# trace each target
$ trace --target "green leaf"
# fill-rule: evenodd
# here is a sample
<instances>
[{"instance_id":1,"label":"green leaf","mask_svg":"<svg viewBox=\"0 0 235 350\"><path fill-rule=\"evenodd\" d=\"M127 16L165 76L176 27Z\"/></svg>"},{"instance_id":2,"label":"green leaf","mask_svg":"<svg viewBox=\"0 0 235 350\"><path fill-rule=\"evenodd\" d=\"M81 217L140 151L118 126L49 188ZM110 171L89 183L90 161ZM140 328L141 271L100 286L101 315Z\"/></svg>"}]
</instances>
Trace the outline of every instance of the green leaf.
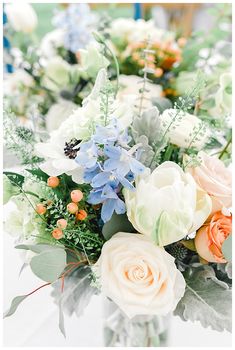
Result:
<instances>
[{"instance_id":1,"label":"green leaf","mask_svg":"<svg viewBox=\"0 0 235 350\"><path fill-rule=\"evenodd\" d=\"M212 329L219 331L227 330L231 332L231 325L232 317L231 313L232 305L232 292L226 283L221 281L216 278L215 273L212 267L203 265L204 266L192 267L185 271L184 275L186 283L186 289L183 297L178 304L174 313L179 316L185 321L189 320L193 322L199 320L204 328L211 326Z\"/></svg>"},{"instance_id":2,"label":"green leaf","mask_svg":"<svg viewBox=\"0 0 235 350\"><path fill-rule=\"evenodd\" d=\"M66 338L66 333L64 323L64 315L63 311L62 304L63 303L59 302L59 328L64 337Z\"/></svg>"},{"instance_id":3,"label":"green leaf","mask_svg":"<svg viewBox=\"0 0 235 350\"><path fill-rule=\"evenodd\" d=\"M53 282L57 280L60 276L66 266L66 253L63 249L59 248L57 249L53 249L41 252L39 255L33 257L30 262L30 266L34 274L41 279L47 282Z\"/></svg>"},{"instance_id":4,"label":"green leaf","mask_svg":"<svg viewBox=\"0 0 235 350\"><path fill-rule=\"evenodd\" d=\"M42 244L38 244L30 245L23 244L15 246L16 249L20 249L29 250L33 252L38 253L38 254L46 251L56 249L63 248L63 246L53 245Z\"/></svg>"},{"instance_id":5,"label":"green leaf","mask_svg":"<svg viewBox=\"0 0 235 350\"><path fill-rule=\"evenodd\" d=\"M131 232L129 233L136 232L136 231L133 227L128 218L126 214L123 214L119 215L114 212L114 213L111 218L108 222L104 224L102 231L102 233L106 240L109 240L112 236L118 232Z\"/></svg>"},{"instance_id":6,"label":"green leaf","mask_svg":"<svg viewBox=\"0 0 235 350\"><path fill-rule=\"evenodd\" d=\"M224 256L227 261L231 262L232 260L232 235L230 234L224 242L222 246L222 251Z\"/></svg>"},{"instance_id":7,"label":"green leaf","mask_svg":"<svg viewBox=\"0 0 235 350\"><path fill-rule=\"evenodd\" d=\"M49 176L40 169L38 168L36 169L26 169L26 171L30 173L34 176L43 181L47 182L47 180Z\"/></svg>"},{"instance_id":8,"label":"green leaf","mask_svg":"<svg viewBox=\"0 0 235 350\"><path fill-rule=\"evenodd\" d=\"M10 315L14 314L18 307L24 299L28 297L28 295L21 295L23 296L18 296L13 299L10 307L8 311L4 314L4 318L7 317L12 316Z\"/></svg>"},{"instance_id":9,"label":"green leaf","mask_svg":"<svg viewBox=\"0 0 235 350\"><path fill-rule=\"evenodd\" d=\"M11 181L12 185L17 186L19 186L21 189L24 182L24 176L20 174L12 172L4 172L4 173L8 178Z\"/></svg>"},{"instance_id":10,"label":"green leaf","mask_svg":"<svg viewBox=\"0 0 235 350\"><path fill-rule=\"evenodd\" d=\"M172 102L168 99L164 97L156 97L158 98L154 97L156 98L152 98L152 101L153 105L157 107L161 115L166 109L169 109L173 107Z\"/></svg>"}]
</instances>

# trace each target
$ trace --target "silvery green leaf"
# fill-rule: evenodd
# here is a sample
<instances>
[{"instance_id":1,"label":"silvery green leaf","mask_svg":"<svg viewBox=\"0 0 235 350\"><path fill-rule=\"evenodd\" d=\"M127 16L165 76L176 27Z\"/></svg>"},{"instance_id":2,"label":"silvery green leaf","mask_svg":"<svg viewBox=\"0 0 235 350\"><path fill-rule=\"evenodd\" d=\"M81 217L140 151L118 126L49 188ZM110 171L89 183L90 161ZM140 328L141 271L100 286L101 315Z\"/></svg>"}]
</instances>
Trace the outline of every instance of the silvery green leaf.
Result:
<instances>
[{"instance_id":1,"label":"silvery green leaf","mask_svg":"<svg viewBox=\"0 0 235 350\"><path fill-rule=\"evenodd\" d=\"M9 309L4 315L4 317L8 317L15 313L15 312L20 304L24 299L28 297L28 295L21 295L23 296L18 296L13 299L11 305Z\"/></svg>"},{"instance_id":2,"label":"silvery green leaf","mask_svg":"<svg viewBox=\"0 0 235 350\"><path fill-rule=\"evenodd\" d=\"M91 286L91 271L90 267L86 266L82 266L72 272L65 277L64 289L62 293L61 288L61 281L57 281L52 284L53 291L52 292L52 296L54 297L55 303L61 306L61 307L70 317L74 312L78 317L81 316L84 310L90 301L92 295L97 293L98 291L95 287Z\"/></svg>"},{"instance_id":3,"label":"silvery green leaf","mask_svg":"<svg viewBox=\"0 0 235 350\"><path fill-rule=\"evenodd\" d=\"M226 271L229 278L232 279L232 262L228 262L225 267L225 271Z\"/></svg>"},{"instance_id":4,"label":"silvery green leaf","mask_svg":"<svg viewBox=\"0 0 235 350\"><path fill-rule=\"evenodd\" d=\"M230 263L217 263L216 266L215 272L218 279L224 282L230 286L231 288L232 284L232 263L228 262Z\"/></svg>"},{"instance_id":5,"label":"silvery green leaf","mask_svg":"<svg viewBox=\"0 0 235 350\"><path fill-rule=\"evenodd\" d=\"M159 140L160 134L160 123L159 112L157 108L153 107L143 112L141 116L136 116L134 120L133 119L132 130L133 136L136 142L140 136L144 135L146 136L148 140L148 144L150 145L157 142Z\"/></svg>"},{"instance_id":6,"label":"silvery green leaf","mask_svg":"<svg viewBox=\"0 0 235 350\"><path fill-rule=\"evenodd\" d=\"M161 115L166 109L171 109L173 105L172 106L172 102L168 99L164 97L159 97L155 98L152 98L152 101L153 105L157 107Z\"/></svg>"},{"instance_id":7,"label":"silvery green leaf","mask_svg":"<svg viewBox=\"0 0 235 350\"><path fill-rule=\"evenodd\" d=\"M211 326L212 329L219 331L227 330L231 332L231 325L232 319L231 315L232 303L232 293L227 284L217 279L212 266L197 266L199 267L189 268L184 274L186 285L185 294L178 304L174 313L179 316L185 321L189 320L193 321L199 321L204 328Z\"/></svg>"},{"instance_id":8,"label":"silvery green leaf","mask_svg":"<svg viewBox=\"0 0 235 350\"><path fill-rule=\"evenodd\" d=\"M22 244L15 246L16 249L20 249L29 250L35 253L41 253L50 250L61 248L62 246L55 245L41 244Z\"/></svg>"},{"instance_id":9,"label":"silvery green leaf","mask_svg":"<svg viewBox=\"0 0 235 350\"><path fill-rule=\"evenodd\" d=\"M222 245L222 251L224 256L226 260L231 262L232 260L232 235L230 234L227 238Z\"/></svg>"},{"instance_id":10,"label":"silvery green leaf","mask_svg":"<svg viewBox=\"0 0 235 350\"><path fill-rule=\"evenodd\" d=\"M59 278L63 271L66 266L66 253L63 249L59 248L55 249L53 249L44 251L37 255L32 258L30 262L30 266L34 274L38 277L47 282L53 282L57 280Z\"/></svg>"},{"instance_id":11,"label":"silvery green leaf","mask_svg":"<svg viewBox=\"0 0 235 350\"><path fill-rule=\"evenodd\" d=\"M60 301L58 307L59 305L59 328L64 337L66 338L66 333L64 323L64 315L62 305Z\"/></svg>"},{"instance_id":12,"label":"silvery green leaf","mask_svg":"<svg viewBox=\"0 0 235 350\"><path fill-rule=\"evenodd\" d=\"M112 236L118 232L136 232L132 225L128 219L126 214L123 214L119 215L115 213L114 213L111 218L107 223L105 223L102 229L102 233L106 240L110 239Z\"/></svg>"}]
</instances>

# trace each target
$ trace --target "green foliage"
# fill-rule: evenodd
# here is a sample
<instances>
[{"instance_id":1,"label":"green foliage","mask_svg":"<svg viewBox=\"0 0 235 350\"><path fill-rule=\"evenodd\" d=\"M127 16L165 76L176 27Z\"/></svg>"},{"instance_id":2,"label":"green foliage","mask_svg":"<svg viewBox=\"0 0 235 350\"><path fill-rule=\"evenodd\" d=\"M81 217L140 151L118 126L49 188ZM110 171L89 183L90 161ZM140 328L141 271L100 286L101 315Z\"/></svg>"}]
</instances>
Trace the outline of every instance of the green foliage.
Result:
<instances>
[{"instance_id":1,"label":"green foliage","mask_svg":"<svg viewBox=\"0 0 235 350\"><path fill-rule=\"evenodd\" d=\"M203 327L207 327L211 326L212 329L219 331L227 330L231 332L231 311L232 293L230 288L225 282L218 280L212 267L203 265L205 266L191 267L183 273L186 283L186 289L183 297L178 304L174 314L181 317L184 321L191 320L192 322L196 321L200 321Z\"/></svg>"},{"instance_id":2,"label":"green foliage","mask_svg":"<svg viewBox=\"0 0 235 350\"><path fill-rule=\"evenodd\" d=\"M224 242L222 246L222 251L224 256L227 261L232 262L232 234L230 234L226 240Z\"/></svg>"},{"instance_id":3,"label":"green foliage","mask_svg":"<svg viewBox=\"0 0 235 350\"><path fill-rule=\"evenodd\" d=\"M24 176L17 173L5 171L5 172L2 173L5 174L8 178L9 179L13 186L18 186L16 187L22 188L22 186L24 182Z\"/></svg>"},{"instance_id":4,"label":"green foliage","mask_svg":"<svg viewBox=\"0 0 235 350\"><path fill-rule=\"evenodd\" d=\"M130 232L128 233L136 232L136 231L128 219L126 214L122 214L118 215L114 212L114 213L111 218L107 223L105 223L102 229L102 233L106 240L108 240L115 234L119 232Z\"/></svg>"},{"instance_id":5,"label":"green foliage","mask_svg":"<svg viewBox=\"0 0 235 350\"><path fill-rule=\"evenodd\" d=\"M30 266L34 274L41 279L47 282L53 282L58 279L66 266L66 253L64 249L58 248L53 248L53 246L48 250L42 251L42 252L32 258L30 262Z\"/></svg>"},{"instance_id":6,"label":"green foliage","mask_svg":"<svg viewBox=\"0 0 235 350\"><path fill-rule=\"evenodd\" d=\"M4 317L8 317L15 313L15 311L16 311L18 307L24 299L28 297L28 295L21 295L23 296L18 296L13 299L11 305L9 309L4 315Z\"/></svg>"}]
</instances>

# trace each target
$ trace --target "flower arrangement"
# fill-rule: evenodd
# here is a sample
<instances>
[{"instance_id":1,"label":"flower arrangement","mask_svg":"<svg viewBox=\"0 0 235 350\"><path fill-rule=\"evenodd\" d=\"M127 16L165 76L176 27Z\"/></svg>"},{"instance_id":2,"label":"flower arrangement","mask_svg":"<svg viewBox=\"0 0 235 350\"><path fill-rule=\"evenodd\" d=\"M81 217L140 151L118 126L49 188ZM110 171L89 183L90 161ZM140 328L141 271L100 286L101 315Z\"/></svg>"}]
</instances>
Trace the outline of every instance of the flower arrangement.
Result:
<instances>
[{"instance_id":1,"label":"flower arrangement","mask_svg":"<svg viewBox=\"0 0 235 350\"><path fill-rule=\"evenodd\" d=\"M80 314L92 295L100 291L117 306L119 321L134 325L155 325L155 336L148 342L148 346L157 342L159 337L156 318L160 319L173 312L184 320L200 321L204 327L210 326L216 330L231 330L231 172L223 163L224 148L215 156L211 156L210 139L212 135L211 125L192 112L194 103L204 85L200 76L187 96L178 100L173 107L160 112L156 107L144 108L141 103L137 111L132 95L121 101L118 97L117 86L108 79L107 70L103 67L98 73L93 89L83 102L55 131L51 132L49 141L36 143L33 151L39 162L21 173L5 172L4 178L5 190L4 197L5 203L11 200L16 204L16 209L6 223L6 230L17 235L17 248L32 252L28 264L35 275L46 282L34 291L15 298L5 316L11 316L26 298L39 289L49 285L53 286L53 295L60 309L59 326L64 334L63 310ZM117 335L107 345L117 345L123 335ZM124 344L131 342L126 334Z\"/></svg>"}]
</instances>

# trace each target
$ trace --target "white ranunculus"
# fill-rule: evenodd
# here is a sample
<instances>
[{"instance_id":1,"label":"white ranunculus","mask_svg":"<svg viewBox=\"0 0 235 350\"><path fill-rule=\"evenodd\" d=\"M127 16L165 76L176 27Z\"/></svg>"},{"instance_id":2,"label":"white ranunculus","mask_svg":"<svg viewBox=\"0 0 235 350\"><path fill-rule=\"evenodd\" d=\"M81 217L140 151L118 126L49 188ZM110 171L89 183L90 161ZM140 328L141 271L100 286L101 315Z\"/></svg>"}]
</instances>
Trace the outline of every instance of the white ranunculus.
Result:
<instances>
[{"instance_id":1,"label":"white ranunculus","mask_svg":"<svg viewBox=\"0 0 235 350\"><path fill-rule=\"evenodd\" d=\"M139 102L138 100L140 96L139 89L140 91L140 84L139 86L140 79L138 76L132 75L120 75L119 80L120 88L117 96L121 101L126 98L124 97L127 95L134 95L133 98L135 99L135 103L138 107ZM145 94L148 98L149 99L144 99L143 106L143 108L147 109L153 106L151 100L162 96L162 87L159 85L150 83L146 83L146 89L149 91Z\"/></svg>"},{"instance_id":2,"label":"white ranunculus","mask_svg":"<svg viewBox=\"0 0 235 350\"><path fill-rule=\"evenodd\" d=\"M70 101L62 99L60 99L57 103L53 104L46 115L46 128L49 133L59 128L62 123L63 122L72 114L75 109L77 109L77 105Z\"/></svg>"},{"instance_id":3,"label":"white ranunculus","mask_svg":"<svg viewBox=\"0 0 235 350\"><path fill-rule=\"evenodd\" d=\"M124 188L124 194L128 218L137 231L152 238L158 246L164 246L180 240L200 227L201 227L211 212L212 206L211 199L205 192L198 188L194 180L190 174L184 173L180 166L173 162L164 162L159 166L150 174L145 174L136 181L136 191L131 191Z\"/></svg>"},{"instance_id":4,"label":"white ranunculus","mask_svg":"<svg viewBox=\"0 0 235 350\"><path fill-rule=\"evenodd\" d=\"M7 94L11 94L18 91L19 90L21 86L28 88L30 88L34 86L35 84L35 82L31 75L28 73L23 69L17 69L14 73L10 74L6 80L4 82L4 92L7 96Z\"/></svg>"},{"instance_id":5,"label":"white ranunculus","mask_svg":"<svg viewBox=\"0 0 235 350\"><path fill-rule=\"evenodd\" d=\"M169 139L171 143L176 145L180 147L186 148L190 146L195 148L199 150L202 149L206 142L209 140L210 134L209 130L205 126L205 131L203 131L203 135L198 135L198 137L194 137L197 130L198 132L203 125L201 120L197 117L186 112L175 109L167 109L161 114L160 118L162 122L162 131L164 134L169 126L169 130L166 135ZM176 121L172 120L176 117ZM173 124L170 126L171 122Z\"/></svg>"},{"instance_id":6,"label":"white ranunculus","mask_svg":"<svg viewBox=\"0 0 235 350\"><path fill-rule=\"evenodd\" d=\"M108 68L109 62L105 57L99 50L96 44L91 44L85 49L79 49L81 64L82 67L90 77L95 78L100 69L104 68Z\"/></svg>"},{"instance_id":7,"label":"white ranunculus","mask_svg":"<svg viewBox=\"0 0 235 350\"><path fill-rule=\"evenodd\" d=\"M17 2L13 2L15 3L7 3L5 6L5 11L7 15L8 19L14 30L18 32L19 31L26 33L30 33L34 31L37 26L38 22L36 13L31 5L27 3Z\"/></svg>"},{"instance_id":8,"label":"white ranunculus","mask_svg":"<svg viewBox=\"0 0 235 350\"><path fill-rule=\"evenodd\" d=\"M104 244L102 250L100 258L96 264L98 277L100 275L101 288L102 292L108 297L112 299L130 319L137 315L165 315L173 311L184 294L185 290L185 281L182 275L175 265L174 258L163 249L153 244L149 238L143 235L119 232Z\"/></svg>"},{"instance_id":9,"label":"white ranunculus","mask_svg":"<svg viewBox=\"0 0 235 350\"><path fill-rule=\"evenodd\" d=\"M42 39L40 47L40 50L43 56L44 57L48 59L58 55L57 49L64 46L64 37L65 33L63 29L59 28L58 28L46 34Z\"/></svg>"}]
</instances>

